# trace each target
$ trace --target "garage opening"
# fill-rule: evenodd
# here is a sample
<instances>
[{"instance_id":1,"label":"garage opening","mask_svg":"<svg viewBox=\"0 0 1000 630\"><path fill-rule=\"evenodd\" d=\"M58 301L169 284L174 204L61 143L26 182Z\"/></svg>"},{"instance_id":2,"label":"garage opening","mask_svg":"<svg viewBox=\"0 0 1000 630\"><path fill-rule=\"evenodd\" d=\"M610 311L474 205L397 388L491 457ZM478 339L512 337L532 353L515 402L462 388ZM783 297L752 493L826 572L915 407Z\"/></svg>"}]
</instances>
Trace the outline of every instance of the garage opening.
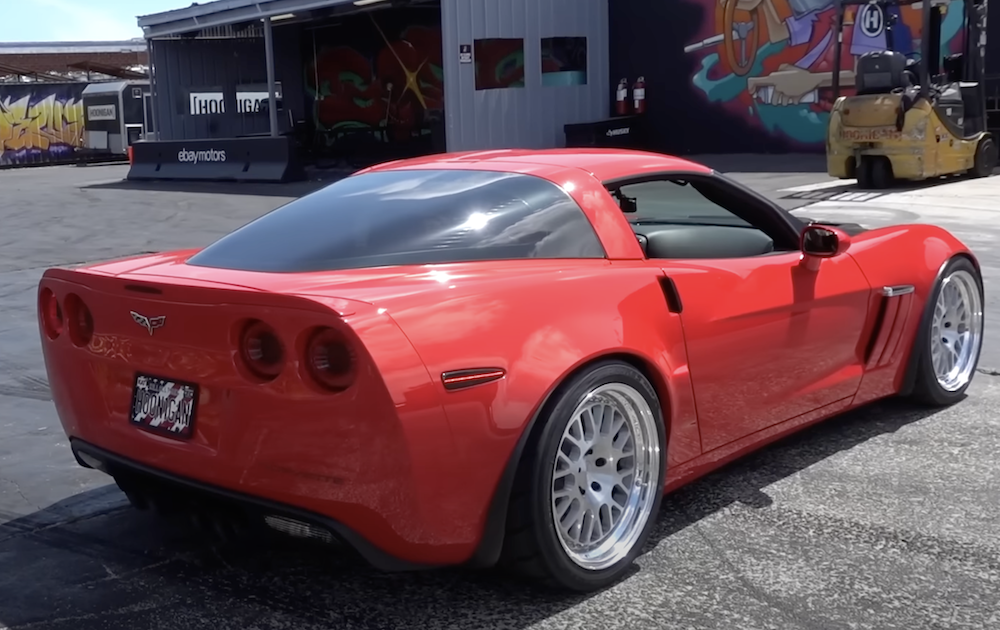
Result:
<instances>
[{"instance_id":1,"label":"garage opening","mask_svg":"<svg viewBox=\"0 0 1000 630\"><path fill-rule=\"evenodd\" d=\"M446 151L444 115L444 80L440 2L433 0L394 7L380 8L332 17L304 25L301 41L304 46L306 106L309 116L310 152L315 159L340 161L359 167L380 161Z\"/></svg>"}]
</instances>

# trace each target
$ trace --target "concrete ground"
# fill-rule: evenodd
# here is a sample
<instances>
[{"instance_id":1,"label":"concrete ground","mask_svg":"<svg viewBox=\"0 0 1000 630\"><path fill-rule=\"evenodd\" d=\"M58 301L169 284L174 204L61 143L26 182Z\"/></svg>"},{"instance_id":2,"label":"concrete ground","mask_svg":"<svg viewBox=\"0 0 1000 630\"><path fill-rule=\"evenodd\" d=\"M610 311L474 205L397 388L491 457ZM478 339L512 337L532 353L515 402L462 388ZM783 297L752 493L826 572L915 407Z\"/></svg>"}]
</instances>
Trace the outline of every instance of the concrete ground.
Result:
<instances>
[{"instance_id":1,"label":"concrete ground","mask_svg":"<svg viewBox=\"0 0 1000 630\"><path fill-rule=\"evenodd\" d=\"M204 244L310 187L243 186L218 195L219 186L164 184L137 188L120 183L124 166L46 168L0 173L0 629L321 629L680 628L734 630L1000 628L1000 465L1000 379L980 373L965 402L935 413L896 402L884 402L818 425L672 494L665 500L653 539L633 575L610 590L590 597L557 596L483 572L453 570L399 575L378 574L345 554L273 540L252 540L239 546L215 547L196 534L130 509L106 476L76 466L49 398L34 316L35 285L45 267ZM800 157L751 161L722 157L705 160L808 216L833 216L871 225L925 220L944 225L970 244L983 261L988 293L987 320L995 310L1000 263L996 239L1000 232L1000 178L947 184L856 201L828 199L854 193L830 183L821 168ZM1000 341L989 323L981 366L987 373L1000 366Z\"/></svg>"}]
</instances>

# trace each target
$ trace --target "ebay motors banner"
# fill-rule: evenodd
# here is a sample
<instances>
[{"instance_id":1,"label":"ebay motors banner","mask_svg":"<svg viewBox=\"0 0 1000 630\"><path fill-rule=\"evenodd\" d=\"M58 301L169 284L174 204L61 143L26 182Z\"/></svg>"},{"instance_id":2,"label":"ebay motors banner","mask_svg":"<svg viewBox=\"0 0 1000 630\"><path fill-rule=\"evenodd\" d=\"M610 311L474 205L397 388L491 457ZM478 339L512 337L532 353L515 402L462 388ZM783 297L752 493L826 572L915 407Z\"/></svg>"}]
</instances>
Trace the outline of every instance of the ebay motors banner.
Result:
<instances>
[{"instance_id":1,"label":"ebay motors banner","mask_svg":"<svg viewBox=\"0 0 1000 630\"><path fill-rule=\"evenodd\" d=\"M128 176L129 180L172 180L246 181L275 182L296 181L305 179L305 173L289 138L283 136L271 137L254 137L167 141L140 141L132 145L132 164Z\"/></svg>"}]
</instances>

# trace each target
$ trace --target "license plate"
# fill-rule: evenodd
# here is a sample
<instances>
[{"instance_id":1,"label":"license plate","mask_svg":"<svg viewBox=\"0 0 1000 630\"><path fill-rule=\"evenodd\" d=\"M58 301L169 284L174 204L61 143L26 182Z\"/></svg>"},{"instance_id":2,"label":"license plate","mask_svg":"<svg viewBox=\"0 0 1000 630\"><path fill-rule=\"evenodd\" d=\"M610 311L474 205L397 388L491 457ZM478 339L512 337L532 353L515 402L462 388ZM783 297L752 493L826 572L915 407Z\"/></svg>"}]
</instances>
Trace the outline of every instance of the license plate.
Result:
<instances>
[{"instance_id":1,"label":"license plate","mask_svg":"<svg viewBox=\"0 0 1000 630\"><path fill-rule=\"evenodd\" d=\"M192 436L198 397L198 387L194 384L137 373L134 383L130 419L131 423L143 429L180 439L186 439Z\"/></svg>"}]
</instances>

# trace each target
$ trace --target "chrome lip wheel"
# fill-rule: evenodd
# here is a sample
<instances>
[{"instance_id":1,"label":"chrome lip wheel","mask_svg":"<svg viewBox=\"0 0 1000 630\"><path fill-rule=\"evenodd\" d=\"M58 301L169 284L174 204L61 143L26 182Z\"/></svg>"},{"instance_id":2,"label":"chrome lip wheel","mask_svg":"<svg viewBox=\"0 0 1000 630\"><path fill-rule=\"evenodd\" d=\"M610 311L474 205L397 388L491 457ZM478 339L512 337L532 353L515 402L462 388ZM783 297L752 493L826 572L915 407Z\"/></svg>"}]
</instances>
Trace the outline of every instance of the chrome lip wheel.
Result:
<instances>
[{"instance_id":1,"label":"chrome lip wheel","mask_svg":"<svg viewBox=\"0 0 1000 630\"><path fill-rule=\"evenodd\" d=\"M968 271L958 270L944 279L936 301L931 330L931 356L934 373L938 383L944 390L951 392L957 391L969 383L978 360L983 330L983 313L981 296L977 281Z\"/></svg>"},{"instance_id":2,"label":"chrome lip wheel","mask_svg":"<svg viewBox=\"0 0 1000 630\"><path fill-rule=\"evenodd\" d=\"M649 520L659 487L653 487L658 479L662 455L658 444L656 419L647 401L635 388L621 383L611 383L593 389L574 410L561 438L553 467L551 494L553 520L560 543L570 559L581 568L595 571L610 567L629 555Z\"/></svg>"}]
</instances>

